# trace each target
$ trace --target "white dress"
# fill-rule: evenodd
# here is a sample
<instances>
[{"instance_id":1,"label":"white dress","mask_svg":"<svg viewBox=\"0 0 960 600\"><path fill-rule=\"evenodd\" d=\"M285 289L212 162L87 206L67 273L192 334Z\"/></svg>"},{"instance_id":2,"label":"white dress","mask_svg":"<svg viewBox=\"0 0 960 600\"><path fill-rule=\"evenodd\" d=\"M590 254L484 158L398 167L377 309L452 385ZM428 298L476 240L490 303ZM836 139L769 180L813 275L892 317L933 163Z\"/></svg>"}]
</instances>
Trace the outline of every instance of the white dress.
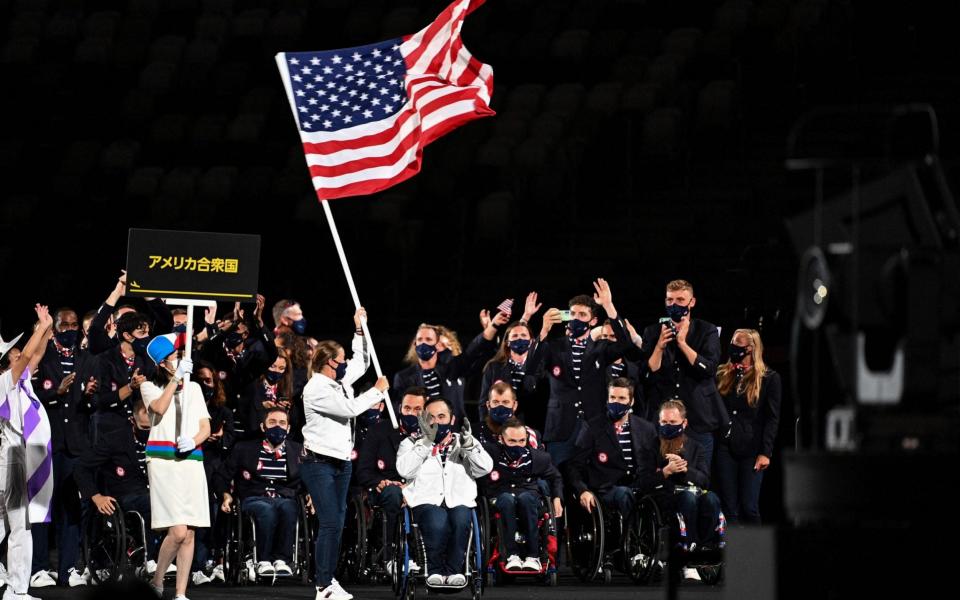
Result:
<instances>
[{"instance_id":1,"label":"white dress","mask_svg":"<svg viewBox=\"0 0 960 600\"><path fill-rule=\"evenodd\" d=\"M198 448L185 458L175 456L178 435L193 437L199 432L200 419L210 419L199 383L191 381L183 392L177 392L163 416L150 413L151 427L147 445L147 468L150 487L151 509L151 527L155 530L165 529L176 524L194 527L210 527L210 506L208 489L203 462L202 450ZM150 382L144 382L140 388L141 395L147 407L161 396L163 389Z\"/></svg>"}]
</instances>

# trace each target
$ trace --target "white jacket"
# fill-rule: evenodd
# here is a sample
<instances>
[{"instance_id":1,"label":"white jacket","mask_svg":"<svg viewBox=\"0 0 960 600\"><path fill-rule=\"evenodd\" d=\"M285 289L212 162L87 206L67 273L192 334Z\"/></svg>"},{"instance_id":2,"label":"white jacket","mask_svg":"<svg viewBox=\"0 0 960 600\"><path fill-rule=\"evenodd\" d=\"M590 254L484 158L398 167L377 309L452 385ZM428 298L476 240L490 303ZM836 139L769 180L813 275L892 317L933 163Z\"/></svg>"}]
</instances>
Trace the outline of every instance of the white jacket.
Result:
<instances>
[{"instance_id":1,"label":"white jacket","mask_svg":"<svg viewBox=\"0 0 960 600\"><path fill-rule=\"evenodd\" d=\"M369 368L370 359L363 336L355 335L352 342L352 357L348 362L345 375L340 383L320 373L315 373L303 389L303 399L306 422L303 428L304 447L312 452L343 460L350 460L353 449L353 432L350 420L382 401L389 401L387 395L372 387L361 395L354 397L352 386Z\"/></svg>"},{"instance_id":2,"label":"white jacket","mask_svg":"<svg viewBox=\"0 0 960 600\"><path fill-rule=\"evenodd\" d=\"M409 506L413 507L426 504L439 505L445 501L447 507L463 506L476 507L477 487L475 479L487 475L493 469L493 460L475 437L473 448L465 450L460 447L460 437L458 433L444 465L439 455L432 454L432 446L423 438L415 441L411 438L404 439L399 446L397 456L397 473L408 482L403 491L404 498Z\"/></svg>"}]
</instances>

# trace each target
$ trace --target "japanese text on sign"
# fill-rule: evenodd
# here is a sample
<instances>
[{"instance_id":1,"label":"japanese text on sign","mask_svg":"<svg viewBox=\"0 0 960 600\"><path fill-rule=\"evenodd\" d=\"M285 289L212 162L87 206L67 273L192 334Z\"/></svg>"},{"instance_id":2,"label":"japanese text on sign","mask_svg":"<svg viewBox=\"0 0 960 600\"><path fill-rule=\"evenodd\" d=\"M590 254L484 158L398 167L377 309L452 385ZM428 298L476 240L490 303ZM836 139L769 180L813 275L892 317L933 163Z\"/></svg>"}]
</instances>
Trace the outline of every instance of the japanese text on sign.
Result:
<instances>
[{"instance_id":1,"label":"japanese text on sign","mask_svg":"<svg viewBox=\"0 0 960 600\"><path fill-rule=\"evenodd\" d=\"M211 258L203 257L199 258L178 256L170 257L151 255L148 269L155 269L160 270L171 269L179 271L213 272L228 273L239 273L239 260L234 258Z\"/></svg>"}]
</instances>

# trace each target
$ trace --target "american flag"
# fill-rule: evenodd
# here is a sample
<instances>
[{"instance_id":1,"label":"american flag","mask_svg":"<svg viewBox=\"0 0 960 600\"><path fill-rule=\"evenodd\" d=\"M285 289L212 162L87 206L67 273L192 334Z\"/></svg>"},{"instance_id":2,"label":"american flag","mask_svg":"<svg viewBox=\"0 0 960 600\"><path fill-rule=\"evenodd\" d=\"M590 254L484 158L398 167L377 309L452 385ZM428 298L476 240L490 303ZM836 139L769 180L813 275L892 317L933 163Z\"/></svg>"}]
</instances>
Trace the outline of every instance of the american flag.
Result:
<instances>
[{"instance_id":1,"label":"american flag","mask_svg":"<svg viewBox=\"0 0 960 600\"><path fill-rule=\"evenodd\" d=\"M449 5L430 25L413 35L359 47L328 51L278 53L276 59L301 137L313 183L320 200L375 193L407 179L420 171L424 146L468 121L495 114L489 107L493 86L493 68L475 59L464 46L459 34L465 17L486 0L458 0Z\"/></svg>"},{"instance_id":2,"label":"american flag","mask_svg":"<svg viewBox=\"0 0 960 600\"><path fill-rule=\"evenodd\" d=\"M497 307L498 311L508 315L512 312L513 299L506 299L500 303Z\"/></svg>"}]
</instances>

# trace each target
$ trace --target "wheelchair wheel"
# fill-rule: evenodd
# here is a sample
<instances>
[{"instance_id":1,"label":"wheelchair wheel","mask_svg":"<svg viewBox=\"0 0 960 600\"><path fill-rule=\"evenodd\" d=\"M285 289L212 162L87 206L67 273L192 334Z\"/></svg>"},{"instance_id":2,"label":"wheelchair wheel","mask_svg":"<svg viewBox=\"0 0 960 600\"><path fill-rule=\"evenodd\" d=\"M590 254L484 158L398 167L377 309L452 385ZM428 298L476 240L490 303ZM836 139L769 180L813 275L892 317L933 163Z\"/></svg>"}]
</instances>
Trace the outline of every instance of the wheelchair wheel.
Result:
<instances>
[{"instance_id":1,"label":"wheelchair wheel","mask_svg":"<svg viewBox=\"0 0 960 600\"><path fill-rule=\"evenodd\" d=\"M410 558L410 550L407 536L409 529L409 510L404 507L397 521L397 526L394 535L395 543L394 566L391 573L391 580L393 591L396 598L404 598L406 591L405 587L412 583L410 579L409 575L406 571L408 567Z\"/></svg>"},{"instance_id":2,"label":"wheelchair wheel","mask_svg":"<svg viewBox=\"0 0 960 600\"><path fill-rule=\"evenodd\" d=\"M309 511L306 507L305 503L301 498L300 503L300 518L298 526L299 529L297 543L298 547L297 562L297 567L299 570L300 580L302 585L309 585L312 580L313 568L311 541L314 537L311 528L312 519L310 517Z\"/></svg>"},{"instance_id":3,"label":"wheelchair wheel","mask_svg":"<svg viewBox=\"0 0 960 600\"><path fill-rule=\"evenodd\" d=\"M83 538L83 547L85 562L89 567L93 582L99 584L116 582L123 576L127 569L127 537L125 523L119 508L111 515L103 515L98 512L93 513L88 520L87 529Z\"/></svg>"},{"instance_id":4,"label":"wheelchair wheel","mask_svg":"<svg viewBox=\"0 0 960 600\"><path fill-rule=\"evenodd\" d=\"M655 502L650 498L642 498L637 509L630 518L627 524L624 539L624 570L634 582L644 584L652 581L658 567L657 559L660 553L660 540L659 531L662 523L659 510Z\"/></svg>"},{"instance_id":5,"label":"wheelchair wheel","mask_svg":"<svg viewBox=\"0 0 960 600\"><path fill-rule=\"evenodd\" d=\"M600 574L603 564L606 533L603 512L599 502L595 505L593 510L588 514L577 502L576 507L567 514L575 513L567 521L567 548L570 565L577 576L585 583L592 581Z\"/></svg>"},{"instance_id":6,"label":"wheelchair wheel","mask_svg":"<svg viewBox=\"0 0 960 600\"><path fill-rule=\"evenodd\" d=\"M491 566L490 561L493 552L492 545L494 541L499 536L494 536L490 505L489 501L483 497L479 497L477 501L477 514L480 530L480 536L482 547L482 574L485 580L486 585L496 585L497 575L495 566Z\"/></svg>"},{"instance_id":7,"label":"wheelchair wheel","mask_svg":"<svg viewBox=\"0 0 960 600\"><path fill-rule=\"evenodd\" d=\"M366 519L362 502L359 497L354 496L349 499L341 544L341 551L338 563L338 576L346 583L359 583L361 572L365 563L367 541L366 536Z\"/></svg>"}]
</instances>

